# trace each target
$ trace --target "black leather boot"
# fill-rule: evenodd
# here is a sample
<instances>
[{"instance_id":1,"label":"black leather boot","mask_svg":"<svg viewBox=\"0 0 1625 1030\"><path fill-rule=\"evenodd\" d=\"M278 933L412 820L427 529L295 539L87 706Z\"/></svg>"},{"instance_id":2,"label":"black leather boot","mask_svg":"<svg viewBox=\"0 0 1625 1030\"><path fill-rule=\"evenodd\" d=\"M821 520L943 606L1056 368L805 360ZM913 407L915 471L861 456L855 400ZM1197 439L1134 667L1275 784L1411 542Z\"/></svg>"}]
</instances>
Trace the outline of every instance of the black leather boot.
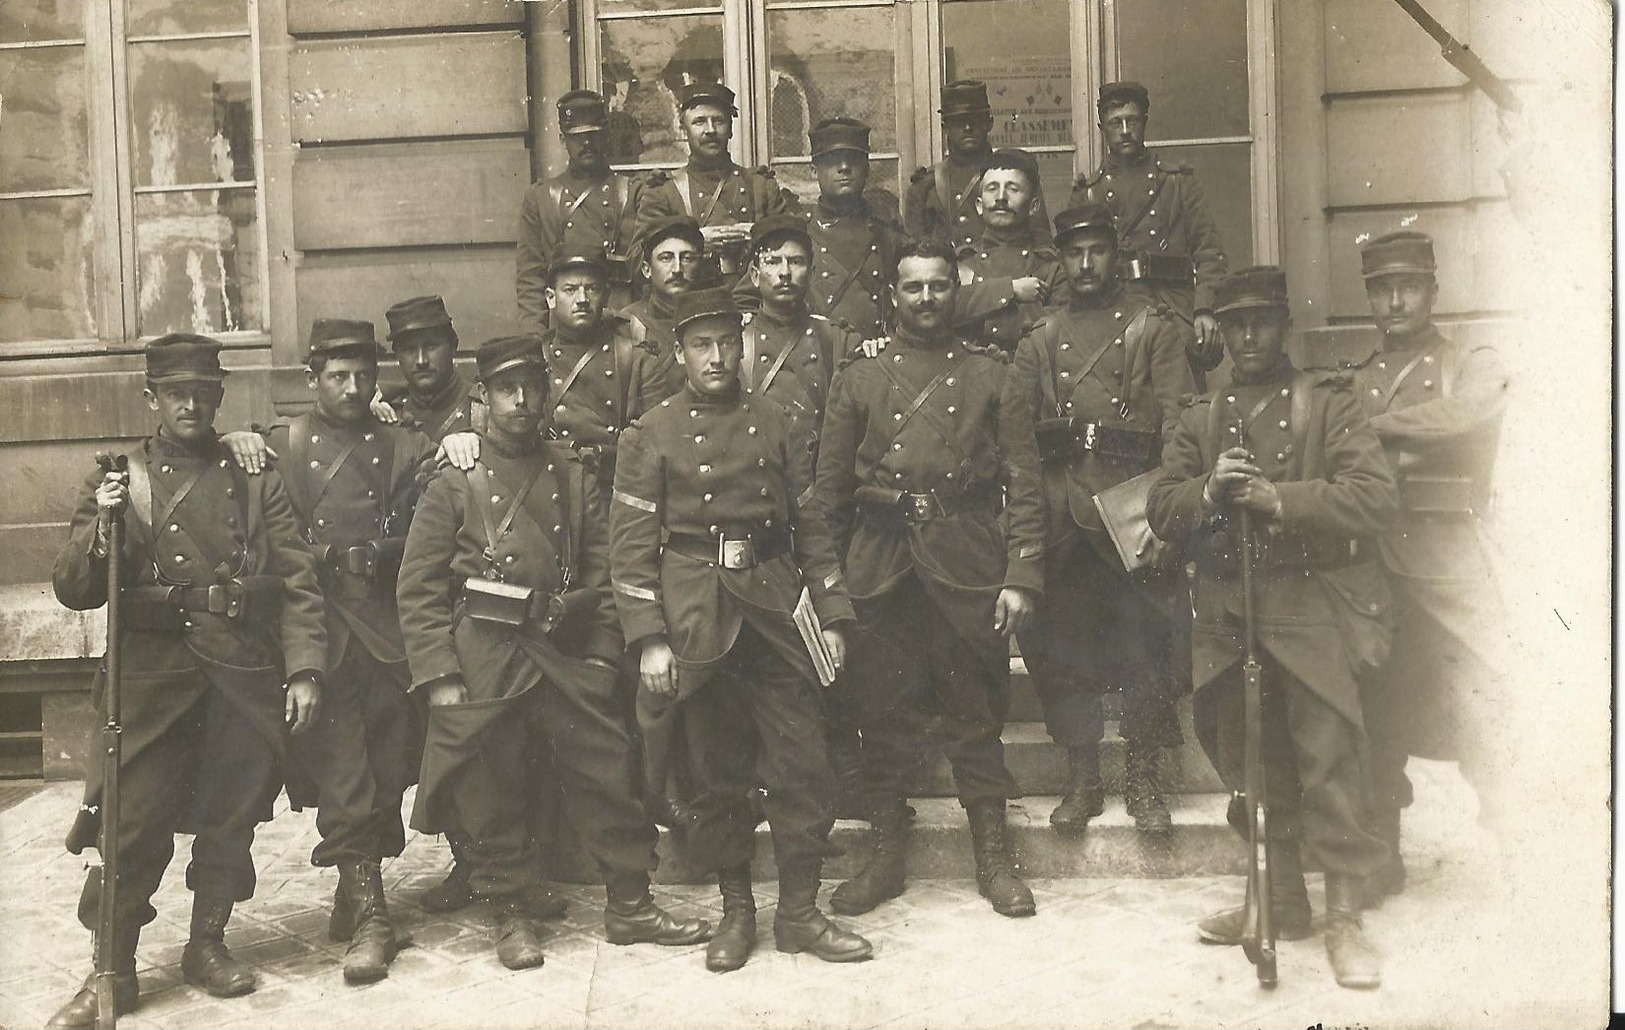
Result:
<instances>
[{"instance_id":1,"label":"black leather boot","mask_svg":"<svg viewBox=\"0 0 1625 1030\"><path fill-rule=\"evenodd\" d=\"M114 945L114 991L115 1013L121 1015L132 1011L137 1007L139 996L139 983L135 973L135 954L140 928L126 930L122 928L117 933ZM95 974L91 973L79 990L45 1025L50 1030L91 1030L96 1024L99 1010Z\"/></svg>"},{"instance_id":2,"label":"black leather boot","mask_svg":"<svg viewBox=\"0 0 1625 1030\"><path fill-rule=\"evenodd\" d=\"M1359 908L1362 886L1360 877L1328 872L1325 879L1327 904L1325 946L1337 983L1345 988L1368 989L1379 987L1381 983L1380 960L1377 951L1364 935Z\"/></svg>"},{"instance_id":3,"label":"black leather boot","mask_svg":"<svg viewBox=\"0 0 1625 1030\"><path fill-rule=\"evenodd\" d=\"M1138 830L1143 833L1169 833L1173 825L1164 797L1164 791L1160 776L1158 748L1129 745L1125 755L1125 775L1124 792L1127 813L1134 819Z\"/></svg>"},{"instance_id":4,"label":"black leather boot","mask_svg":"<svg viewBox=\"0 0 1625 1030\"><path fill-rule=\"evenodd\" d=\"M830 908L838 914L854 917L872 910L884 901L902 895L906 885L906 852L909 815L907 807L901 798L883 805L872 814L873 840L871 855L858 874L837 887L831 895Z\"/></svg>"},{"instance_id":5,"label":"black leather boot","mask_svg":"<svg viewBox=\"0 0 1625 1030\"><path fill-rule=\"evenodd\" d=\"M1071 746L1067 748L1069 772L1067 793L1049 816L1050 824L1059 832L1070 835L1083 833L1092 818L1101 815L1104 809L1104 788L1100 774L1098 745L1094 746Z\"/></svg>"},{"instance_id":6,"label":"black leather boot","mask_svg":"<svg viewBox=\"0 0 1625 1030\"><path fill-rule=\"evenodd\" d=\"M502 965L511 970L521 970L539 967L544 964L545 957L538 930L534 921L520 899L511 898L497 904L498 927L496 953Z\"/></svg>"},{"instance_id":7,"label":"black leather boot","mask_svg":"<svg viewBox=\"0 0 1625 1030\"><path fill-rule=\"evenodd\" d=\"M1269 845L1271 880L1272 910L1276 939L1292 941L1304 939L1311 934L1311 911L1303 875L1300 850L1295 841L1276 841ZM1246 913L1243 905L1205 917L1198 924L1198 936L1205 943L1232 946L1242 945L1246 937Z\"/></svg>"},{"instance_id":8,"label":"black leather boot","mask_svg":"<svg viewBox=\"0 0 1625 1030\"><path fill-rule=\"evenodd\" d=\"M653 943L665 946L685 946L710 940L712 926L704 919L682 920L672 916L656 904L649 892L647 874L641 874L635 877L626 877L610 883L604 917L606 939L613 945Z\"/></svg>"},{"instance_id":9,"label":"black leather boot","mask_svg":"<svg viewBox=\"0 0 1625 1030\"><path fill-rule=\"evenodd\" d=\"M864 938L841 928L822 914L815 905L820 883L819 870L806 870L788 870L781 872L779 900L774 920L775 942L778 951L791 954L807 952L824 961L838 963L862 961L872 957L872 945Z\"/></svg>"},{"instance_id":10,"label":"black leather boot","mask_svg":"<svg viewBox=\"0 0 1625 1030\"><path fill-rule=\"evenodd\" d=\"M977 872L976 877L980 892L999 914L1011 917L1034 916L1036 908L1033 896L1018 874L1008 850L1006 835L1005 802L1003 798L986 798L970 802L965 805L970 825Z\"/></svg>"},{"instance_id":11,"label":"black leather boot","mask_svg":"<svg viewBox=\"0 0 1625 1030\"><path fill-rule=\"evenodd\" d=\"M354 930L343 963L344 979L351 983L372 983L387 976L389 966L399 949L400 944L387 908L378 861L366 861L340 866L340 891L348 895L350 909L354 912Z\"/></svg>"},{"instance_id":12,"label":"black leather boot","mask_svg":"<svg viewBox=\"0 0 1625 1030\"><path fill-rule=\"evenodd\" d=\"M446 877L442 882L424 890L419 897L418 904L426 913L441 914L457 911L473 903L475 899L470 887L468 874L465 864L459 861L454 853L453 864Z\"/></svg>"},{"instance_id":13,"label":"black leather boot","mask_svg":"<svg viewBox=\"0 0 1625 1030\"><path fill-rule=\"evenodd\" d=\"M753 895L750 867L747 863L736 867L720 870L718 874L718 885L723 904L723 915L716 932L706 949L706 967L713 972L736 971L746 963L757 944L757 925L755 900Z\"/></svg>"},{"instance_id":14,"label":"black leather boot","mask_svg":"<svg viewBox=\"0 0 1625 1030\"><path fill-rule=\"evenodd\" d=\"M253 992L257 986L257 978L251 969L234 958L224 944L223 935L234 906L234 901L195 894L188 941L183 949L181 966L184 982L200 987L213 996L224 998L241 996Z\"/></svg>"},{"instance_id":15,"label":"black leather boot","mask_svg":"<svg viewBox=\"0 0 1625 1030\"><path fill-rule=\"evenodd\" d=\"M1408 879L1401 851L1401 808L1396 807L1377 811L1373 814L1368 828L1388 846L1388 853L1384 862L1375 872L1364 878L1360 901L1362 908L1373 908L1381 905L1386 898L1403 892Z\"/></svg>"}]
</instances>

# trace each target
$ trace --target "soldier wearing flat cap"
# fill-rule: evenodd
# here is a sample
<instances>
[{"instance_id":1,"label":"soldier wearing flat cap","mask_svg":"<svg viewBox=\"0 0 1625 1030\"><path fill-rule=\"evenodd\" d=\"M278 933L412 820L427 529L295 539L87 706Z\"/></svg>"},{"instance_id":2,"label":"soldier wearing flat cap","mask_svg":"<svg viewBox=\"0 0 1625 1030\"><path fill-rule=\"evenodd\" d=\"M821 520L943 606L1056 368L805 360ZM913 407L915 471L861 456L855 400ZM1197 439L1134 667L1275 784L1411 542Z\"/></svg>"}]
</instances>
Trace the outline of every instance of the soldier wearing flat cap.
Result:
<instances>
[{"instance_id":1,"label":"soldier wearing flat cap","mask_svg":"<svg viewBox=\"0 0 1625 1030\"><path fill-rule=\"evenodd\" d=\"M1401 812L1413 799L1405 769L1408 755L1457 758L1480 795L1480 812L1495 817L1508 759L1518 751L1507 735L1519 729L1505 709L1506 686L1485 643L1504 634L1502 608L1481 529L1491 491L1491 476L1509 384L1496 352L1486 341L1464 342L1445 337L1431 321L1438 290L1433 240L1421 232L1402 231L1375 238L1362 248L1362 273L1381 344L1355 373L1355 388L1399 482L1402 512L1394 528L1380 539L1378 552L1395 592L1395 635L1389 661L1366 685L1365 712L1371 740L1372 827L1390 846L1387 862L1372 880L1373 900L1402 891L1406 872L1400 853Z\"/></svg>"},{"instance_id":2,"label":"soldier wearing flat cap","mask_svg":"<svg viewBox=\"0 0 1625 1030\"><path fill-rule=\"evenodd\" d=\"M965 332L1012 352L1023 332L1042 316L1043 307L1062 278L1062 266L1046 225L1041 233L1033 219L1040 209L1038 167L1032 156L1018 149L1000 149L989 157L977 187L975 204L983 229L975 241L959 250L961 286L956 317Z\"/></svg>"},{"instance_id":3,"label":"soldier wearing flat cap","mask_svg":"<svg viewBox=\"0 0 1625 1030\"><path fill-rule=\"evenodd\" d=\"M395 580L421 477L430 468L437 445L416 430L381 423L368 408L378 379L379 350L372 322L322 317L312 327L306 368L315 403L311 411L264 431L270 452L284 457L280 469L304 539L314 552L327 614L328 637L326 686L321 716L309 734L294 740L287 789L294 808L315 807L320 838L311 863L340 871L329 930L332 939L350 942L343 968L346 981L362 984L384 978L398 946L379 875L381 860L402 854L406 840L400 811L405 790L416 781L423 731L408 694L409 680L395 597Z\"/></svg>"},{"instance_id":4,"label":"soldier wearing flat cap","mask_svg":"<svg viewBox=\"0 0 1625 1030\"><path fill-rule=\"evenodd\" d=\"M446 467L429 485L417 508L402 560L398 594L413 689L427 697L430 725L411 826L423 833L445 833L456 845L473 895L493 901L499 914L496 955L511 970L539 966L545 958L526 893L534 878L536 842L527 829L530 752L549 745L570 820L608 881L605 933L611 943L692 944L708 937L708 923L675 919L656 905L648 892L656 835L634 795L634 756L618 698L617 669L623 648L609 589L608 557L596 483L567 444L544 439L548 413L548 371L539 337L519 336L490 340L478 350L479 392L489 411L480 461L467 473Z\"/></svg>"},{"instance_id":5,"label":"soldier wearing flat cap","mask_svg":"<svg viewBox=\"0 0 1625 1030\"><path fill-rule=\"evenodd\" d=\"M876 210L866 193L870 171L870 126L854 119L841 117L822 120L809 132L810 154L821 192L807 228L812 246L807 302L811 310L871 338L882 335L889 316L889 283L897 252L902 243L902 228L896 222L895 197L890 198L892 211Z\"/></svg>"},{"instance_id":6,"label":"soldier wearing flat cap","mask_svg":"<svg viewBox=\"0 0 1625 1030\"><path fill-rule=\"evenodd\" d=\"M437 442L452 433L481 430L485 413L469 382L457 371L454 363L459 339L443 299L435 294L403 300L387 309L388 339L405 383L404 392L385 396L403 425L417 430Z\"/></svg>"},{"instance_id":7,"label":"soldier wearing flat cap","mask_svg":"<svg viewBox=\"0 0 1625 1030\"><path fill-rule=\"evenodd\" d=\"M830 923L816 908L822 863L829 850L832 784L820 722L819 679L809 646L819 647L840 667L852 611L828 529L805 504L813 473L810 452L794 422L778 404L743 389L738 376L744 348L740 313L725 287L686 293L677 300L678 354L687 385L626 430L610 518L613 582L620 622L640 664L640 723L680 706L696 764L695 826L688 832L688 858L699 867L716 871L725 914L707 953L707 968L722 972L742 967L757 943L750 869L755 821L746 796L760 775L780 880L775 933L777 948L840 963L869 958L869 942ZM818 628L797 629L798 600L805 597Z\"/></svg>"},{"instance_id":8,"label":"soldier wearing flat cap","mask_svg":"<svg viewBox=\"0 0 1625 1030\"><path fill-rule=\"evenodd\" d=\"M1130 288L1167 307L1185 323L1184 336L1193 373L1200 385L1224 357L1213 307L1213 288L1228 270L1227 256L1197 176L1189 165L1162 163L1145 146L1150 99L1148 90L1141 83L1124 81L1102 85L1097 103L1099 126L1106 142L1106 157L1098 170L1075 181L1071 204L1102 203L1112 211L1118 230L1124 278Z\"/></svg>"},{"instance_id":9,"label":"soldier wearing flat cap","mask_svg":"<svg viewBox=\"0 0 1625 1030\"><path fill-rule=\"evenodd\" d=\"M977 244L985 227L977 207L983 172L994 152L989 140L994 122L985 82L962 79L942 87L940 114L947 151L944 159L931 167L916 169L905 197L904 226L910 237L934 236L949 243L956 249ZM1031 194L1035 232L1042 242L1049 243L1049 216L1039 187L1035 184Z\"/></svg>"},{"instance_id":10,"label":"soldier wearing flat cap","mask_svg":"<svg viewBox=\"0 0 1625 1030\"><path fill-rule=\"evenodd\" d=\"M1204 748L1228 788L1241 792L1245 776L1244 657L1241 535L1235 513L1242 505L1251 511L1253 584L1263 680L1263 773L1267 787L1272 900L1277 937L1300 940L1312 931L1301 856L1306 853L1326 872L1325 946L1337 983L1348 988L1373 988L1380 984L1379 958L1364 935L1359 911L1364 877L1378 869L1387 849L1363 827L1366 789L1361 763L1365 740L1357 677L1373 669L1387 651L1389 594L1372 542L1391 527L1399 503L1395 481L1346 377L1299 373L1284 351L1290 323L1285 274L1263 265L1234 273L1219 282L1213 297L1226 349L1236 369L1231 387L1191 402L1170 434L1146 508L1151 529L1162 539L1187 548L1196 569L1192 581L1195 723ZM1244 906L1208 917L1198 924L1201 940L1241 945L1247 934ZM1232 805L1232 823L1245 835L1245 823Z\"/></svg>"},{"instance_id":11,"label":"soldier wearing flat cap","mask_svg":"<svg viewBox=\"0 0 1625 1030\"><path fill-rule=\"evenodd\" d=\"M1047 504L1045 602L1019 643L1053 739L1068 750L1069 789L1049 820L1061 832L1079 832L1104 809L1099 753L1104 728L1103 693L1111 686L1123 691L1120 733L1127 743L1124 790L1128 811L1142 831L1166 831L1171 825L1157 768L1160 749L1183 743L1175 707L1188 675L1174 660L1177 581L1173 556L1130 573L1104 525L1094 496L1157 468L1163 439L1193 388L1181 338L1168 312L1125 290L1116 275L1116 232L1109 209L1090 204L1057 215L1054 235L1064 269L1064 295L1018 345L1006 384L1005 403L1035 424Z\"/></svg>"},{"instance_id":12,"label":"soldier wearing flat cap","mask_svg":"<svg viewBox=\"0 0 1625 1030\"><path fill-rule=\"evenodd\" d=\"M724 273L737 275L743 266L751 223L766 216L793 212L796 205L791 195L776 183L768 168L745 169L735 163L728 150L737 111L733 90L716 82L686 84L678 92L679 117L690 149L687 164L671 173L657 172L650 176L638 205L638 225L641 232L659 220L683 214L694 219L702 230L707 251L716 257Z\"/></svg>"},{"instance_id":13,"label":"soldier wearing flat cap","mask_svg":"<svg viewBox=\"0 0 1625 1030\"><path fill-rule=\"evenodd\" d=\"M520 318L529 330L539 332L549 325L550 309L545 296L552 263L563 250L578 253L600 252L604 257L609 308L619 309L632 301L633 250L639 195L645 180L611 170L608 146L609 109L604 97L584 88L566 93L557 100L559 132L569 159L564 172L528 187L522 204L517 259L517 294Z\"/></svg>"},{"instance_id":14,"label":"soldier wearing flat cap","mask_svg":"<svg viewBox=\"0 0 1625 1030\"><path fill-rule=\"evenodd\" d=\"M314 566L280 475L273 471L252 479L235 466L213 429L226 378L215 339L173 333L147 345L145 399L161 424L130 456L128 473L96 471L86 482L52 578L56 596L68 609L93 610L107 603L107 562L122 564L122 750L119 773L119 881L111 945L115 1004L120 1013L136 1007L135 951L142 926L157 918L151 902L173 855L176 833L195 834L186 879L193 896L189 939L181 956L181 978L218 998L253 992L257 977L226 950L223 935L235 904L251 899L257 883L251 850L257 824L271 819L289 730L303 735L318 719L327 640ZM100 761L87 768L85 797L66 843L72 853L97 846L102 794ZM48 1024L57 1027L91 1027L98 1019L96 988L89 982ZM90 870L79 905L82 921L94 929L100 873ZM109 526L116 517L125 521L124 553L109 555Z\"/></svg>"},{"instance_id":15,"label":"soldier wearing flat cap","mask_svg":"<svg viewBox=\"0 0 1625 1030\"><path fill-rule=\"evenodd\" d=\"M847 582L859 615L849 672L837 683L861 726L865 795L875 833L873 853L860 873L837 889L830 904L838 914L859 915L905 890L907 794L922 769L933 711L971 829L979 888L999 914L1032 915L1035 901L1010 861L1005 834L1006 800L1021 794L1004 761L1001 739L1009 677L1009 637L1024 628L1043 589L1043 500L1031 424L1001 402L1009 359L999 348L967 341L953 326L953 308L959 280L954 251L938 239L908 244L899 259L893 295L898 326L887 349L876 357L856 357L837 373L825 412L814 496L842 551Z\"/></svg>"}]
</instances>

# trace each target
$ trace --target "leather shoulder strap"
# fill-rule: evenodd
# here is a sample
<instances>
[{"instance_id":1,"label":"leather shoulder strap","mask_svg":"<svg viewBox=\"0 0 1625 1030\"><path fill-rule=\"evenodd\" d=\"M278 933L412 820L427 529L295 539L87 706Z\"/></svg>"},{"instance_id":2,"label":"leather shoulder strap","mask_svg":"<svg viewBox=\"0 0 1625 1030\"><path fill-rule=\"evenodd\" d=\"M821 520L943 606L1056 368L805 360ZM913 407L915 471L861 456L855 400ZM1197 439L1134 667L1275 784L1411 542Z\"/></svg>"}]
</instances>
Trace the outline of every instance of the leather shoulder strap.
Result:
<instances>
[{"instance_id":1,"label":"leather shoulder strap","mask_svg":"<svg viewBox=\"0 0 1625 1030\"><path fill-rule=\"evenodd\" d=\"M690 194L690 180L686 168L680 168L672 173L671 182L677 194L684 213L692 218L694 214L692 200Z\"/></svg>"},{"instance_id":2,"label":"leather shoulder strap","mask_svg":"<svg viewBox=\"0 0 1625 1030\"><path fill-rule=\"evenodd\" d=\"M1290 415L1294 452L1293 473L1295 478L1301 479L1311 412L1312 394L1315 384L1315 377L1310 373L1299 371L1294 374L1290 387Z\"/></svg>"},{"instance_id":3,"label":"leather shoulder strap","mask_svg":"<svg viewBox=\"0 0 1625 1030\"><path fill-rule=\"evenodd\" d=\"M305 475L308 465L309 413L296 416L289 422L288 461L284 467L283 478L292 503L301 521L314 517Z\"/></svg>"},{"instance_id":4,"label":"leather shoulder strap","mask_svg":"<svg viewBox=\"0 0 1625 1030\"><path fill-rule=\"evenodd\" d=\"M131 500L130 509L136 520L144 539L150 546L153 542L152 537L152 525L153 505L151 481L147 461L146 447L137 455L133 461L128 462L129 485Z\"/></svg>"}]
</instances>

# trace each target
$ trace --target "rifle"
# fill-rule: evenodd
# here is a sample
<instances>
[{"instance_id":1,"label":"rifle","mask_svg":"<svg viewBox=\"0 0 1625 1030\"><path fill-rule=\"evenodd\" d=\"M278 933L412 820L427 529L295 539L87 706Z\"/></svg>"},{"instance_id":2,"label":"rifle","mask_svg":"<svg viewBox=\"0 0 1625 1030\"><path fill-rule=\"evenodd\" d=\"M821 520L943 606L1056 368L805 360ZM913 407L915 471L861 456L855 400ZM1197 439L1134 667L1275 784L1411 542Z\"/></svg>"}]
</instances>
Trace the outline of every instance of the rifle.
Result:
<instances>
[{"instance_id":1,"label":"rifle","mask_svg":"<svg viewBox=\"0 0 1625 1030\"><path fill-rule=\"evenodd\" d=\"M1275 938L1268 839L1268 807L1262 751L1262 671L1258 656L1258 636L1255 610L1254 539L1250 510L1242 505L1235 505L1239 525L1245 647L1245 657L1243 666L1245 739L1244 800L1246 804L1249 853L1248 878L1245 907L1243 951L1255 967L1259 985L1274 988L1277 979Z\"/></svg>"},{"instance_id":2,"label":"rifle","mask_svg":"<svg viewBox=\"0 0 1625 1030\"><path fill-rule=\"evenodd\" d=\"M1423 8L1419 0L1394 0L1441 48L1441 56L1453 67L1467 77L1470 82L1484 92L1499 108L1514 112L1522 111L1522 102L1504 80L1495 75L1467 45L1460 42Z\"/></svg>"},{"instance_id":3,"label":"rifle","mask_svg":"<svg viewBox=\"0 0 1625 1030\"><path fill-rule=\"evenodd\" d=\"M117 1018L115 995L115 896L118 878L119 780L121 757L121 566L123 539L123 508L113 510L108 530L106 674L102 691L105 722L102 730L103 770L99 847L101 872L95 954L95 977L98 1030L115 1030ZM127 473L128 463L126 455L97 454L97 462L104 473Z\"/></svg>"}]
</instances>

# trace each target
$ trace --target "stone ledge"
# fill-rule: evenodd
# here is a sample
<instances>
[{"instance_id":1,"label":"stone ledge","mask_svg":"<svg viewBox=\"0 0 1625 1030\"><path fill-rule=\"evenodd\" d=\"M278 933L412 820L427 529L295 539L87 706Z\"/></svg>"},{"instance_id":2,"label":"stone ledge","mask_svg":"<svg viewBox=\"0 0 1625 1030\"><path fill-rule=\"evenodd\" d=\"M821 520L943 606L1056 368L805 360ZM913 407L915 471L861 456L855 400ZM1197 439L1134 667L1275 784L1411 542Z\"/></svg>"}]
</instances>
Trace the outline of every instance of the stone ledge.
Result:
<instances>
[{"instance_id":1,"label":"stone ledge","mask_svg":"<svg viewBox=\"0 0 1625 1030\"><path fill-rule=\"evenodd\" d=\"M105 609L90 611L74 611L64 608L56 599L49 582L0 586L0 662L78 658L99 658L106 650L106 626Z\"/></svg>"}]
</instances>

